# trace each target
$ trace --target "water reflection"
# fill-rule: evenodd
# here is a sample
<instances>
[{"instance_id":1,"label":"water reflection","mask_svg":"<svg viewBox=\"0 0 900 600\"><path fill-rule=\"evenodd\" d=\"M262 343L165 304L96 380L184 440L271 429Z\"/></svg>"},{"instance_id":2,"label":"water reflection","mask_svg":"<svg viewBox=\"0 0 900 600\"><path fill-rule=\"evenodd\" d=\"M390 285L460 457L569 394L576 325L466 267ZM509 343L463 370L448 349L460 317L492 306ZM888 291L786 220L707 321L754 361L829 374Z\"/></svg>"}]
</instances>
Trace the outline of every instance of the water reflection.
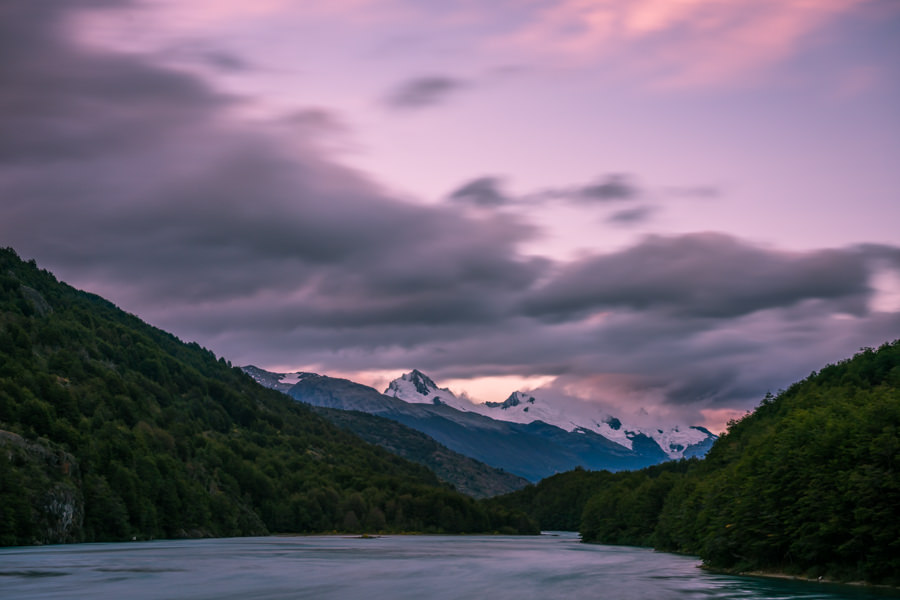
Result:
<instances>
[{"instance_id":1,"label":"water reflection","mask_svg":"<svg viewBox=\"0 0 900 600\"><path fill-rule=\"evenodd\" d=\"M390 536L372 539L336 536L246 538L114 544L94 544L0 549L0 598L33 599L126 598L133 600L166 598L177 599L356 599L438 599L488 598L492 600L571 598L624 600L637 599L748 599L755 600L800 599L819 600L884 598L883 594L841 586L713 575L697 569L697 559L654 552L647 549L580 544L575 533L535 537L479 536Z\"/></svg>"}]
</instances>

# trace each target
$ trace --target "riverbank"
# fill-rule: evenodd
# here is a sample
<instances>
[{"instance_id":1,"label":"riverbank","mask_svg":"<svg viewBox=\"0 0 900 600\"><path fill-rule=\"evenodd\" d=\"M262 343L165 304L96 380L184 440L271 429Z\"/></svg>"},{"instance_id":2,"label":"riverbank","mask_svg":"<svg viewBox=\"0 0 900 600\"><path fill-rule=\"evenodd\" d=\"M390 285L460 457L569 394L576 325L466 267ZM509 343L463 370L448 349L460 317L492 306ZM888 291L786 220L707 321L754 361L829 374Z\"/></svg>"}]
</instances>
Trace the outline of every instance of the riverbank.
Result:
<instances>
[{"instance_id":1,"label":"riverbank","mask_svg":"<svg viewBox=\"0 0 900 600\"><path fill-rule=\"evenodd\" d=\"M756 570L750 571L746 571L723 569L717 569L701 564L700 568L711 573L733 576L759 577L808 583L820 583L832 585L860 587L869 589L895 592L900 598L900 587L891 585L881 584L876 584L865 581L847 581L835 579L823 576L815 577L809 577L802 575L791 574L779 571Z\"/></svg>"}]
</instances>

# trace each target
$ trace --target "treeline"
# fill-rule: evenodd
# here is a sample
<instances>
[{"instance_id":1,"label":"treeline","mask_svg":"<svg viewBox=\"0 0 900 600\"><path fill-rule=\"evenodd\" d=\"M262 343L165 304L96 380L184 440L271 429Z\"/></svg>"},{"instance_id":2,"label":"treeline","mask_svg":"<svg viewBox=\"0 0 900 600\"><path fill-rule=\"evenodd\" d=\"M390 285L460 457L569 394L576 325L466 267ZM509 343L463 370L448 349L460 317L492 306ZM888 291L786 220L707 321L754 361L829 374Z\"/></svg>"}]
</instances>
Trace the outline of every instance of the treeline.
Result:
<instances>
[{"instance_id":1,"label":"treeline","mask_svg":"<svg viewBox=\"0 0 900 600\"><path fill-rule=\"evenodd\" d=\"M589 471L579 467L571 471L558 474L544 479L519 491L486 500L491 505L516 510L527 513L539 523L542 530L561 531L578 531L580 526L583 510L587 502L594 494L614 480L614 475L608 471Z\"/></svg>"},{"instance_id":2,"label":"treeline","mask_svg":"<svg viewBox=\"0 0 900 600\"><path fill-rule=\"evenodd\" d=\"M559 479L558 497L574 498L573 510L583 509L578 528L585 541L647 546L663 550L700 555L708 567L736 571L771 571L900 585L900 344L899 340L876 349L864 349L853 358L825 368L775 396L768 395L753 413L732 423L703 460L673 462L634 472L610 474L566 474L591 487L590 497L580 505L565 477ZM535 486L496 501L507 506L527 509L544 527L548 502L554 491ZM535 503L522 502L530 493Z\"/></svg>"},{"instance_id":3,"label":"treeline","mask_svg":"<svg viewBox=\"0 0 900 600\"><path fill-rule=\"evenodd\" d=\"M346 433L281 393L263 388L211 352L147 325L95 295L77 291L5 248L0 256L0 545L58 542L262 534L270 532L383 531L536 533L536 525L523 514L481 504L439 483L433 473Z\"/></svg>"}]
</instances>

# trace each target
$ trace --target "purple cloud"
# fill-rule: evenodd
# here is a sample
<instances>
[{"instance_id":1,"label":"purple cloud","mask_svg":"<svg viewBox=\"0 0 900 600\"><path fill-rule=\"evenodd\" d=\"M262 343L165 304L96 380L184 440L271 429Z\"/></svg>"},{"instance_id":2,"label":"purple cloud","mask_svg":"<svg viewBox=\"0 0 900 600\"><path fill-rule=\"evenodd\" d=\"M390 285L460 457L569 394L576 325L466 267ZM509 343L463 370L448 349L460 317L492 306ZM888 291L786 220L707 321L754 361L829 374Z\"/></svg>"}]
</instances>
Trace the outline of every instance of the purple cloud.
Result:
<instances>
[{"instance_id":1,"label":"purple cloud","mask_svg":"<svg viewBox=\"0 0 900 600\"><path fill-rule=\"evenodd\" d=\"M515 201L501 190L502 180L497 177L485 176L473 180L459 187L449 195L450 200L483 207L499 207Z\"/></svg>"},{"instance_id":2,"label":"purple cloud","mask_svg":"<svg viewBox=\"0 0 900 600\"><path fill-rule=\"evenodd\" d=\"M635 184L631 181L630 177L624 174L610 174L604 179L592 184L586 186L577 191L577 197L586 201L607 202L625 201L634 199L640 194L639 190Z\"/></svg>"},{"instance_id":3,"label":"purple cloud","mask_svg":"<svg viewBox=\"0 0 900 600\"><path fill-rule=\"evenodd\" d=\"M460 79L437 75L413 78L400 84L390 91L385 100L386 105L395 110L405 111L414 110L430 107L443 103L451 96L467 86L467 83Z\"/></svg>"}]
</instances>

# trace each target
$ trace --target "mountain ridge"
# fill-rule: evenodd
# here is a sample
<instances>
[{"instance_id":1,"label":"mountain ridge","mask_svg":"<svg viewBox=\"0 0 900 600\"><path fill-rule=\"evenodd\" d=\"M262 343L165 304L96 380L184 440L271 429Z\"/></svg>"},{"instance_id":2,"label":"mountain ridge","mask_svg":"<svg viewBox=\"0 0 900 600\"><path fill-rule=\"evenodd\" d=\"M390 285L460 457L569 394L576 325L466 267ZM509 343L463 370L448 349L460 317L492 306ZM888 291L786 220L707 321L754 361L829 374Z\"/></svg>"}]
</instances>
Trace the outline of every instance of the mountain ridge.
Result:
<instances>
[{"instance_id":1,"label":"mountain ridge","mask_svg":"<svg viewBox=\"0 0 900 600\"><path fill-rule=\"evenodd\" d=\"M305 373L286 393L297 400L315 406L345 410L354 410L385 417L427 434L439 443L458 453L533 481L580 466L588 469L613 471L635 469L669 460L667 455L651 437L638 433L630 437L631 447L627 447L588 429L566 430L539 420L524 423L500 420L473 411L459 410L450 404L459 400L448 390L440 389L418 370L396 380L395 391L416 389L416 382L431 396L415 391L420 402L408 402L397 397L380 393L373 388L345 379ZM284 374L263 372L251 371L259 382L281 382Z\"/></svg>"},{"instance_id":2,"label":"mountain ridge","mask_svg":"<svg viewBox=\"0 0 900 600\"><path fill-rule=\"evenodd\" d=\"M664 429L623 424L620 419L595 408L593 414L574 413L553 405L552 401L542 398L539 391L514 391L502 402L486 402L479 404L460 398L447 388L439 388L432 379L416 368L391 382L384 393L413 403L439 402L467 412L473 412L498 420L527 424L533 421L542 421L570 432L591 431L625 447L631 449L635 438L642 435L653 439L670 459L676 459L704 455L717 437L704 427L677 425Z\"/></svg>"}]
</instances>

